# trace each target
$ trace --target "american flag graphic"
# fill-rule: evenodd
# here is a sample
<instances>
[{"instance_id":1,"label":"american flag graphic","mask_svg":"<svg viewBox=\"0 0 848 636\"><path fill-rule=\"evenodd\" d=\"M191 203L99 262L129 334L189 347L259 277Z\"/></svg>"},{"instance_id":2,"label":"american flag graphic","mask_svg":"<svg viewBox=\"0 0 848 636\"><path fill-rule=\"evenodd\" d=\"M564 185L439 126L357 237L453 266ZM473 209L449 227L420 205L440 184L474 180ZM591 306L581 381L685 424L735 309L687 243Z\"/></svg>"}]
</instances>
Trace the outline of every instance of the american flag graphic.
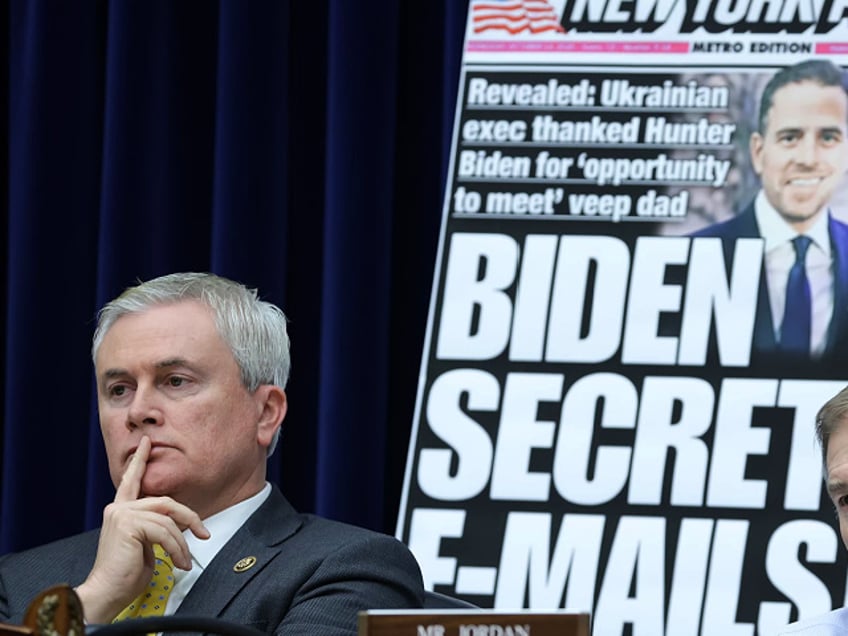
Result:
<instances>
[{"instance_id":1,"label":"american flag graphic","mask_svg":"<svg viewBox=\"0 0 848 636\"><path fill-rule=\"evenodd\" d=\"M515 34L527 31L534 34L551 31L560 32L564 31L554 10L546 0L475 0L472 4L472 21L474 33L479 33L491 30L502 30Z\"/></svg>"}]
</instances>

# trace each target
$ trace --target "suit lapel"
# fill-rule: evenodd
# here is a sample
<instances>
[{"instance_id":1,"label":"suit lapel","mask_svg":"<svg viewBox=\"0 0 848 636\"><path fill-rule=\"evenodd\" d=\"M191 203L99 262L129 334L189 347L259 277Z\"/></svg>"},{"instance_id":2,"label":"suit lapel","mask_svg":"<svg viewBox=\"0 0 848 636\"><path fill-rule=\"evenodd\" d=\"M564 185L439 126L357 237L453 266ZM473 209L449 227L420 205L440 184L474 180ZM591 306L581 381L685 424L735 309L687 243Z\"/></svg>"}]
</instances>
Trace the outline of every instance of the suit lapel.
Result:
<instances>
[{"instance_id":1,"label":"suit lapel","mask_svg":"<svg viewBox=\"0 0 848 636\"><path fill-rule=\"evenodd\" d=\"M774 321L772 314L765 269L765 253L763 259L758 290L757 310L755 320L753 339L753 349L760 351L772 351L778 346L775 338ZM736 217L735 238L762 238L756 219L753 202L741 214ZM732 242L735 250L735 241Z\"/></svg>"},{"instance_id":2,"label":"suit lapel","mask_svg":"<svg viewBox=\"0 0 848 636\"><path fill-rule=\"evenodd\" d=\"M833 273L834 279L834 301L833 316L828 335L827 351L831 352L842 345L840 341L840 334L844 334L848 328L848 227L829 216L829 231L834 261Z\"/></svg>"},{"instance_id":3,"label":"suit lapel","mask_svg":"<svg viewBox=\"0 0 848 636\"><path fill-rule=\"evenodd\" d=\"M279 555L282 542L295 533L301 525L295 511L275 486L267 500L245 523L224 546L200 576L178 609L177 614L189 615L220 616L230 603L251 580ZM245 568L245 558L249 562L255 559L250 566Z\"/></svg>"}]
</instances>

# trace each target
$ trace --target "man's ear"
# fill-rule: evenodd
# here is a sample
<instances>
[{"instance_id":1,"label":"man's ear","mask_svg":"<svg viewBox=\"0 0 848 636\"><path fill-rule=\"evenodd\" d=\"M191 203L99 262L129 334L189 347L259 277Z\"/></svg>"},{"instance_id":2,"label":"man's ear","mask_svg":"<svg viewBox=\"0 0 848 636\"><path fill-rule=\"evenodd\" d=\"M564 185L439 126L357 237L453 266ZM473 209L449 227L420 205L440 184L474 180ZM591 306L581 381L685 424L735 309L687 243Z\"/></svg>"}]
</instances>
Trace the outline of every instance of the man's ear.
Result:
<instances>
[{"instance_id":1,"label":"man's ear","mask_svg":"<svg viewBox=\"0 0 848 636\"><path fill-rule=\"evenodd\" d=\"M764 140L763 136L758 132L753 132L750 137L749 144L749 148L752 166L756 174L759 175L762 173L762 155Z\"/></svg>"},{"instance_id":2,"label":"man's ear","mask_svg":"<svg viewBox=\"0 0 848 636\"><path fill-rule=\"evenodd\" d=\"M272 443L275 434L285 417L287 410L287 399L285 391L276 385L261 385L255 393L260 409L259 418L257 422L257 438L260 444L266 448Z\"/></svg>"}]
</instances>

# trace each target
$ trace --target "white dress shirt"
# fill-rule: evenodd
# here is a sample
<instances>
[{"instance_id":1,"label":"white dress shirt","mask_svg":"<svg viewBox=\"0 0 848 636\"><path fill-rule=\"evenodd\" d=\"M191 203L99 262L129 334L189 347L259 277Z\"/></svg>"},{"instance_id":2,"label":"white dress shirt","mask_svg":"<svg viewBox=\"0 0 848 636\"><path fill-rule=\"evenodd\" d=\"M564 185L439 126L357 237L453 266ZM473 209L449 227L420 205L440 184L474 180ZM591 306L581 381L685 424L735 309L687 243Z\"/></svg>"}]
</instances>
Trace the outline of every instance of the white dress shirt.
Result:
<instances>
[{"instance_id":1,"label":"white dress shirt","mask_svg":"<svg viewBox=\"0 0 848 636\"><path fill-rule=\"evenodd\" d=\"M778 340L786 302L786 285L789 272L796 259L795 251L792 241L799 234L785 222L760 191L754 203L755 215L761 236L765 239L765 266L769 300L776 340ZM823 210L818 216L813 226L803 233L812 240L807 252L805 264L811 291L812 309L811 337L810 350L812 357L818 357L824 352L827 342L827 335L833 313L834 301L834 280L832 251L829 235L827 210Z\"/></svg>"},{"instance_id":2,"label":"white dress shirt","mask_svg":"<svg viewBox=\"0 0 848 636\"><path fill-rule=\"evenodd\" d=\"M779 632L777 636L838 636L848 633L848 609L843 608L834 610L829 613L804 620L788 625L784 630Z\"/></svg>"},{"instance_id":3,"label":"white dress shirt","mask_svg":"<svg viewBox=\"0 0 848 636\"><path fill-rule=\"evenodd\" d=\"M216 514L202 521L212 536L206 540L199 539L188 529L183 532L191 554L193 566L191 570L174 569L175 583L166 607L165 615L173 614L187 595L199 577L221 549L241 527L244 523L265 501L271 493L271 486L268 482L259 493Z\"/></svg>"}]
</instances>

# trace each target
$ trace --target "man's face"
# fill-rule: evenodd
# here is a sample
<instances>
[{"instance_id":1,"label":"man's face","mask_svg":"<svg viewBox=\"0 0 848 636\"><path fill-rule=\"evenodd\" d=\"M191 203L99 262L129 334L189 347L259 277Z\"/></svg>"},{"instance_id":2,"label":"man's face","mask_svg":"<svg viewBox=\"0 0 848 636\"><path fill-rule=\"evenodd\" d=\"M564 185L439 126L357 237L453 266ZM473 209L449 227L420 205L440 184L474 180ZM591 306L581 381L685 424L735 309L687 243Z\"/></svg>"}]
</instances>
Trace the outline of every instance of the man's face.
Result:
<instances>
[{"instance_id":1,"label":"man's face","mask_svg":"<svg viewBox=\"0 0 848 636\"><path fill-rule=\"evenodd\" d=\"M846 121L848 117L848 100L845 93L840 87L820 85L810 81L787 84L774 92L772 105L767 115L767 125L764 135L755 132L751 138L751 151L753 167L761 179L763 189L768 200L787 222L802 231L808 227L827 203L842 180L848 165L848 144L846 140Z\"/></svg>"},{"instance_id":2,"label":"man's face","mask_svg":"<svg viewBox=\"0 0 848 636\"><path fill-rule=\"evenodd\" d=\"M195 301L186 301L120 317L107 332L95 357L100 422L113 482L117 485L143 434L153 442L142 484L142 495L168 495L192 508L204 518L257 492L264 482L266 449L285 411L285 394L275 387L263 386L251 395L243 385L236 360L216 329L209 309ZM272 412L275 405L282 411Z\"/></svg>"},{"instance_id":3,"label":"man's face","mask_svg":"<svg viewBox=\"0 0 848 636\"><path fill-rule=\"evenodd\" d=\"M840 532L844 546L848 547L848 421L844 421L832 433L828 441L826 457L827 477L827 489L836 509L840 527Z\"/></svg>"}]
</instances>

